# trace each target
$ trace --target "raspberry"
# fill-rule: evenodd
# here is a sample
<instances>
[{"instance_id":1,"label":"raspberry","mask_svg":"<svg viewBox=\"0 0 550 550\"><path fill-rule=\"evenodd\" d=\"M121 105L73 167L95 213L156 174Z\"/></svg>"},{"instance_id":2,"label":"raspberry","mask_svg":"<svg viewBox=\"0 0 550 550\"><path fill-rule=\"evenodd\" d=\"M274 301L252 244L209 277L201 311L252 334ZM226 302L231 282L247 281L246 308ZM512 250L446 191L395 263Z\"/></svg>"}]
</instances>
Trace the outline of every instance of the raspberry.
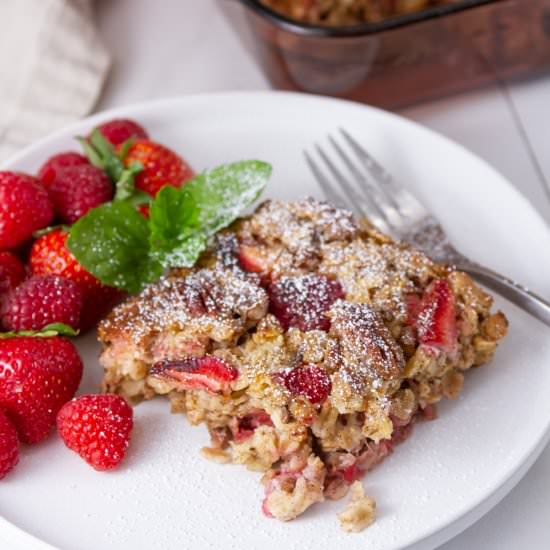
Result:
<instances>
[{"instance_id":1,"label":"raspberry","mask_svg":"<svg viewBox=\"0 0 550 550\"><path fill-rule=\"evenodd\" d=\"M345 294L340 284L325 277L311 274L297 277L283 277L269 286L268 291L270 299L270 312L275 315L285 330L291 327L297 328L302 331L319 330L329 331L330 322L326 314L334 302L340 298L344 298Z\"/></svg>"},{"instance_id":2,"label":"raspberry","mask_svg":"<svg viewBox=\"0 0 550 550\"><path fill-rule=\"evenodd\" d=\"M33 232L48 225L53 220L53 208L45 189L35 178L21 173L2 171L0 175L0 250L4 249L13 248L26 241L31 239Z\"/></svg>"},{"instance_id":3,"label":"raspberry","mask_svg":"<svg viewBox=\"0 0 550 550\"><path fill-rule=\"evenodd\" d=\"M6 329L13 331L32 330L39 330L50 323L63 323L77 329L82 305L82 294L77 284L70 280L56 275L47 276L34 276L23 283L7 297L2 309L2 323Z\"/></svg>"},{"instance_id":4,"label":"raspberry","mask_svg":"<svg viewBox=\"0 0 550 550\"><path fill-rule=\"evenodd\" d=\"M0 411L0 479L4 478L6 474L14 468L18 462L19 449L19 445L16 428L1 409Z\"/></svg>"},{"instance_id":5,"label":"raspberry","mask_svg":"<svg viewBox=\"0 0 550 550\"><path fill-rule=\"evenodd\" d=\"M209 355L201 357L191 357L180 360L168 360L159 362L154 365L150 371L150 375L170 381L179 388L184 389L203 389L211 393L215 393L224 392L228 390L232 381L238 378L239 374L238 370L219 358Z\"/></svg>"},{"instance_id":6,"label":"raspberry","mask_svg":"<svg viewBox=\"0 0 550 550\"><path fill-rule=\"evenodd\" d=\"M113 186L106 174L100 169L89 164L81 164L68 167L58 172L55 179L48 188L48 192L56 213L60 220L65 223L72 224L87 213L91 209L96 207L103 203L111 200L113 196Z\"/></svg>"},{"instance_id":7,"label":"raspberry","mask_svg":"<svg viewBox=\"0 0 550 550\"><path fill-rule=\"evenodd\" d=\"M68 249L66 245L68 233L58 228L37 239L32 246L29 259L29 264L33 275L47 275L52 274L59 275L76 283L82 292L83 306L80 318L80 330L84 331L93 327L114 305L121 298L122 294L118 289L106 286L82 267Z\"/></svg>"},{"instance_id":8,"label":"raspberry","mask_svg":"<svg viewBox=\"0 0 550 550\"><path fill-rule=\"evenodd\" d=\"M59 434L68 448L76 452L89 464L97 470L109 470L115 468L124 457L128 447L133 424L133 411L123 398L117 395L107 394L100 395L84 395L73 399L62 407L57 416L57 425Z\"/></svg>"},{"instance_id":9,"label":"raspberry","mask_svg":"<svg viewBox=\"0 0 550 550\"><path fill-rule=\"evenodd\" d=\"M26 275L25 268L19 259L12 253L5 251L0 253L0 299L5 294L17 287L24 279Z\"/></svg>"},{"instance_id":10,"label":"raspberry","mask_svg":"<svg viewBox=\"0 0 550 550\"><path fill-rule=\"evenodd\" d=\"M306 365L287 371L282 371L275 373L275 377L292 395L305 397L313 404L324 402L330 393L332 388L331 380L327 372L321 367L313 365Z\"/></svg>"},{"instance_id":11,"label":"raspberry","mask_svg":"<svg viewBox=\"0 0 550 550\"><path fill-rule=\"evenodd\" d=\"M134 121L127 119L115 119L102 124L98 128L105 138L115 146L122 144L130 138L143 139L147 139L148 135L144 128Z\"/></svg>"},{"instance_id":12,"label":"raspberry","mask_svg":"<svg viewBox=\"0 0 550 550\"><path fill-rule=\"evenodd\" d=\"M20 336L0 340L0 407L15 425L22 442L34 443L46 438L55 422L55 417L61 406L74 396L82 375L82 362L74 345L64 337L42 337Z\"/></svg>"},{"instance_id":13,"label":"raspberry","mask_svg":"<svg viewBox=\"0 0 550 550\"><path fill-rule=\"evenodd\" d=\"M86 157L76 152L64 152L51 157L43 164L38 173L38 178L47 189L54 181L60 172L69 167L81 165L89 163Z\"/></svg>"}]
</instances>

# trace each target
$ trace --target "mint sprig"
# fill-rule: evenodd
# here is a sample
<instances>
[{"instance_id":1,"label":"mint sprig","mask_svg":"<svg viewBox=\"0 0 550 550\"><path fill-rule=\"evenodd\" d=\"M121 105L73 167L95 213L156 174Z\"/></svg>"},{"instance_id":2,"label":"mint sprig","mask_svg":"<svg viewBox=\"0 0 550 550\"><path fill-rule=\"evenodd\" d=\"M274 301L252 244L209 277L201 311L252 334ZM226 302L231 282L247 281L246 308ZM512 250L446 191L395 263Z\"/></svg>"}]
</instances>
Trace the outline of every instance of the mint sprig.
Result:
<instances>
[{"instance_id":1,"label":"mint sprig","mask_svg":"<svg viewBox=\"0 0 550 550\"><path fill-rule=\"evenodd\" d=\"M61 335L64 336L77 336L80 332L63 323L52 323L45 326L41 329L37 331L29 330L14 332L0 332L0 339L14 338L20 336L50 337Z\"/></svg>"},{"instance_id":2,"label":"mint sprig","mask_svg":"<svg viewBox=\"0 0 550 550\"><path fill-rule=\"evenodd\" d=\"M244 161L221 166L198 175L181 188L164 186L151 203L149 221L137 213L130 201L115 201L93 209L75 223L71 229L67 245L81 265L106 284L120 288L130 293L136 293L145 285L159 278L164 269L172 267L192 267L205 248L209 237L232 222L259 197L271 174L271 165L260 161Z\"/></svg>"}]
</instances>

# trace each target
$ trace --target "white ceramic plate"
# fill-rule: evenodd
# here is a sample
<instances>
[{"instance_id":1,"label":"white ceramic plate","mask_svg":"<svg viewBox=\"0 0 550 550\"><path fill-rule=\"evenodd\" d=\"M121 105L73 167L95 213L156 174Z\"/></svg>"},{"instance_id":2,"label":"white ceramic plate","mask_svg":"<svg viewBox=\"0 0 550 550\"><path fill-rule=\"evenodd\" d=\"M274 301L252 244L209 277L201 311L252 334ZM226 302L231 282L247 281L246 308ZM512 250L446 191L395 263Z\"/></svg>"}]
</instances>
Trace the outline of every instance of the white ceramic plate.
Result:
<instances>
[{"instance_id":1,"label":"white ceramic plate","mask_svg":"<svg viewBox=\"0 0 550 550\"><path fill-rule=\"evenodd\" d=\"M463 394L457 401L442 404L437 422L419 424L412 438L365 478L366 489L378 502L378 519L372 527L355 536L342 533L335 515L345 502L318 504L296 521L284 524L264 517L260 511L262 492L258 475L240 467L211 464L199 455L199 448L209 442L205 428L192 428L181 415L169 415L167 402L161 399L136 407L136 428L128 457L117 472L96 473L54 435L41 445L23 448L18 468L0 483L0 547L30 550L55 547L78 550L182 548L219 549L307 549L334 548L384 550L433 548L467 527L499 501L523 475L541 451L548 438L550 423L548 330L504 301L496 300L511 320L510 334L499 349L493 365L469 373ZM351 131L404 183L416 192L440 218L455 242L466 254L525 282L543 294L550 295L549 230L530 204L489 166L452 142L394 115L352 103L285 93L237 93L180 98L119 109L89 118L25 150L4 167L33 172L50 154L75 147L72 136L85 133L100 120L123 116L135 118L149 130L152 136L181 152L197 170L242 158L259 158L272 162L275 171L266 195L287 199L320 193L303 160L301 150L341 125ZM86 363L81 391L96 391L101 374L97 359L98 347L92 335L78 341Z\"/></svg>"}]
</instances>

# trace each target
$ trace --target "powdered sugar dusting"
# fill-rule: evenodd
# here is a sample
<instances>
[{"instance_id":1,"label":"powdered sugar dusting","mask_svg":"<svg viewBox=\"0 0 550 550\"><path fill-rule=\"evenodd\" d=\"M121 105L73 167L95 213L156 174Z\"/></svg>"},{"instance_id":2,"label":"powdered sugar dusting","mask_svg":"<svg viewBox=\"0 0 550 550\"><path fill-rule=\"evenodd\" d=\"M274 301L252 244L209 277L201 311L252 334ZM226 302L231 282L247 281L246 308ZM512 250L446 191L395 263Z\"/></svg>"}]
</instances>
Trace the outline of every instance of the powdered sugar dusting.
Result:
<instances>
[{"instance_id":1,"label":"powdered sugar dusting","mask_svg":"<svg viewBox=\"0 0 550 550\"><path fill-rule=\"evenodd\" d=\"M366 304L353 303L340 300L331 309L330 314L332 321L331 334L339 338L341 359L340 372L343 380L351 387L353 392L357 394L364 394L372 390L381 389L385 381L399 378L404 366L404 357L401 349L383 322L379 314Z\"/></svg>"},{"instance_id":2,"label":"powdered sugar dusting","mask_svg":"<svg viewBox=\"0 0 550 550\"><path fill-rule=\"evenodd\" d=\"M182 331L190 321L206 317L210 326L222 323L228 320L239 320L243 324L249 318L260 319L267 311L267 296L264 290L243 274L221 268L214 269L203 269L186 277L168 276L161 278L158 282L148 286L138 297L132 299L118 308L102 323L101 328L103 332L111 330L122 331L131 336L135 343L139 343L145 338L163 331Z\"/></svg>"}]
</instances>

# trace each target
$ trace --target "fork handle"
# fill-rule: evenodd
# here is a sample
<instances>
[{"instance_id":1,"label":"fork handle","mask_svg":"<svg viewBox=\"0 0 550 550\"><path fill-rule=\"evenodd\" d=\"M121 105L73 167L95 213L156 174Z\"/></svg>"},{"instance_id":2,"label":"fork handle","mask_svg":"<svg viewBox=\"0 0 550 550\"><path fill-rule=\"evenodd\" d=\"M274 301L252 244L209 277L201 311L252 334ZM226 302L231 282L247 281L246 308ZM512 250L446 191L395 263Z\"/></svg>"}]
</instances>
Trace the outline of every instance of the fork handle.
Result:
<instances>
[{"instance_id":1,"label":"fork handle","mask_svg":"<svg viewBox=\"0 0 550 550\"><path fill-rule=\"evenodd\" d=\"M498 293L534 317L548 326L550 326L550 303L520 284L486 267L476 263L468 262L464 265L457 265L458 269L466 272L474 278L489 288Z\"/></svg>"}]
</instances>

